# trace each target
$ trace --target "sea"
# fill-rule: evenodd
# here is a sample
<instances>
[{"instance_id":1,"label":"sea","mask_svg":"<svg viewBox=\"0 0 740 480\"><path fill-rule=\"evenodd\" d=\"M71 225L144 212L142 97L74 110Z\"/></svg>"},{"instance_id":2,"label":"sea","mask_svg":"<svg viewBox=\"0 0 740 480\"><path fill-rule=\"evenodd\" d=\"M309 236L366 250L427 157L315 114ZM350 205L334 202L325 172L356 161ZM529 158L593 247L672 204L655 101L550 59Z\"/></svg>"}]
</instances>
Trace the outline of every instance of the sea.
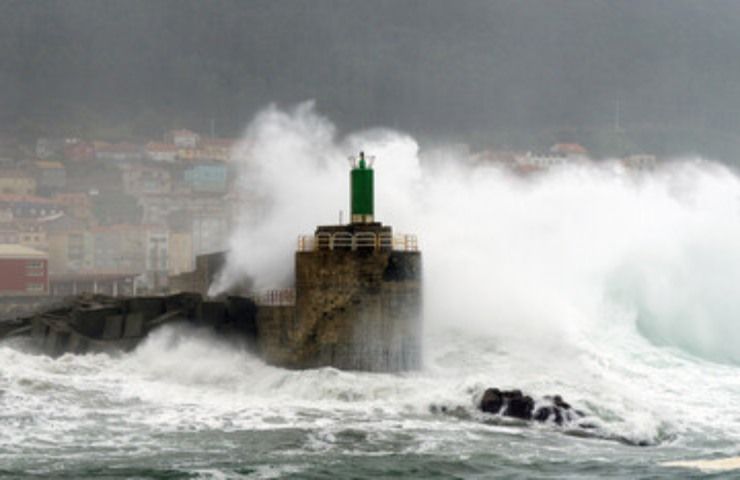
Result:
<instances>
[{"instance_id":1,"label":"sea","mask_svg":"<svg viewBox=\"0 0 740 480\"><path fill-rule=\"evenodd\" d=\"M292 371L268 366L241 345L205 331L169 325L157 331L131 353L67 355L54 359L35 352L27 339L16 339L0 344L0 478L120 479L410 478L738 478L740 472L669 465L678 461L728 458L740 454L739 367L715 364L673 348L657 347L635 330L616 325L584 340L581 350L537 356L497 341L452 330L428 337L425 368L417 372L386 374L340 371L332 368ZM596 430L510 420L479 412L476 406L485 387L520 388L534 397L557 393L586 414Z\"/></svg>"}]
</instances>

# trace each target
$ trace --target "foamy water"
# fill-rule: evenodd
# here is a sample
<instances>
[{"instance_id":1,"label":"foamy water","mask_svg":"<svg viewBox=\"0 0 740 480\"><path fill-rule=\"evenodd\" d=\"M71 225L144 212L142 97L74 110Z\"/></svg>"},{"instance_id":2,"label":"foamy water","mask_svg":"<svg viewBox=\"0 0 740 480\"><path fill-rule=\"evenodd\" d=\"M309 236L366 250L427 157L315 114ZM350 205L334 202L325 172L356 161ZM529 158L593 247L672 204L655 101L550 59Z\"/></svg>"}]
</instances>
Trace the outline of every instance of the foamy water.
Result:
<instances>
[{"instance_id":1,"label":"foamy water","mask_svg":"<svg viewBox=\"0 0 740 480\"><path fill-rule=\"evenodd\" d=\"M506 476L548 471L554 476L580 471L628 477L646 473L676 477L676 468L658 465L667 461L736 454L740 425L734 404L739 396L736 367L705 363L675 351L656 348L634 334L618 338L624 350L604 347L616 342L618 332L604 332L610 343L597 338L574 358L536 358L513 351L496 337L473 337L449 331L428 337L426 367L423 371L401 375L343 372L329 368L298 372L266 366L242 348L204 332L180 327L167 327L156 332L134 352L112 357L105 355L65 356L55 360L29 352L23 342L0 345L2 425L0 436L1 471L10 476L98 477L164 478L194 475L200 478L263 478L288 475L328 477L354 474L360 477L396 472L419 477L435 471L463 477L485 472ZM483 388L491 385L522 388L535 395L559 393L578 408L585 410L599 427L598 437L582 439L555 425L528 425L514 422L490 423L473 405ZM469 418L430 413L431 405L462 406L471 414ZM645 448L624 441L649 443Z\"/></svg>"},{"instance_id":2,"label":"foamy water","mask_svg":"<svg viewBox=\"0 0 740 480\"><path fill-rule=\"evenodd\" d=\"M267 366L241 346L200 331L175 326L158 330L132 353L117 355L65 356L55 360L34 354L22 340L0 343L0 475L17 476L148 478L319 478L396 476L422 478L688 477L705 475L702 470L685 470L671 462L738 456L740 440L740 367L740 181L731 171L710 161L678 160L650 174L631 174L610 161L593 167L563 168L523 180L491 166L472 166L451 149L425 153L408 135L382 129L339 137L334 126L306 104L289 112L271 108L256 116L235 156L241 163L240 183L251 198L260 198L260 208L244 208L244 222L234 234L229 267L214 290L226 288L247 272L263 287L289 286L295 237L319 224L334 222L347 197L347 153L362 148L376 156L377 217L400 231L419 234L424 262L424 370L400 375L342 372L331 368L292 372ZM521 389L536 397L557 393L588 415L593 431L494 420L474 408L483 390L492 386ZM432 414L431 406L460 407L456 415Z\"/></svg>"}]
</instances>

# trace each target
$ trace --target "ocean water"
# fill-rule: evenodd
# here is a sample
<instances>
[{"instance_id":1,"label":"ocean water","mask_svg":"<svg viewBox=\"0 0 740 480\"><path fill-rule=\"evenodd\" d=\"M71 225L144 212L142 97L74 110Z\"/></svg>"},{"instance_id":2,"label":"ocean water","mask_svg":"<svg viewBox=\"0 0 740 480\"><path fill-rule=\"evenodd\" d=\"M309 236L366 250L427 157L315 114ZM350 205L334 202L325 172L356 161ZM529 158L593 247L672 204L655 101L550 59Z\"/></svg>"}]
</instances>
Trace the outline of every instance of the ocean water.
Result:
<instances>
[{"instance_id":1,"label":"ocean water","mask_svg":"<svg viewBox=\"0 0 740 480\"><path fill-rule=\"evenodd\" d=\"M55 360L35 353L25 339L0 343L0 478L580 478L731 478L733 474L664 466L670 461L738 456L740 448L739 382L737 366L712 364L669 348L656 347L634 331L615 327L590 340L580 353L564 357L536 358L512 349L493 338L473 337L459 331L446 331L428 338L426 367L420 372L401 374L375 374L324 369L292 371L266 366L241 346L199 330L174 326L161 328L133 352L117 355L67 355ZM536 396L556 392L588 415L598 428L587 433L575 428L503 420L477 412L474 404L487 386L518 387ZM432 413L431 406L462 407L457 415Z\"/></svg>"}]
</instances>

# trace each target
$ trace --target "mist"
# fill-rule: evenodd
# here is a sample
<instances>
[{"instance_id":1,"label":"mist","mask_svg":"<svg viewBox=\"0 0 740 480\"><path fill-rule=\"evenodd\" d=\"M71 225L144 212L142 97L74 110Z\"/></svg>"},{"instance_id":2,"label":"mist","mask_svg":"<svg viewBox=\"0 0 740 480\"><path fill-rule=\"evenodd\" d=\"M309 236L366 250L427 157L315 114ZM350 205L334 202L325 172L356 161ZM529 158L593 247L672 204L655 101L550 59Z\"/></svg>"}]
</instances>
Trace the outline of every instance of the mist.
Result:
<instances>
[{"instance_id":1,"label":"mist","mask_svg":"<svg viewBox=\"0 0 740 480\"><path fill-rule=\"evenodd\" d=\"M740 41L740 4L732 2L594 0L394 1L237 2L226 0L212 2L159 0L122 2L81 0L24 2L0 1L0 133L33 140L40 136L76 136L118 141L157 136L173 127L215 132L220 137L237 136L253 116L271 101L286 107L311 97L346 132L386 125L409 133L422 140L469 143L476 148L547 148L556 141L579 141L598 157L647 152L667 156L697 154L735 163L740 140L740 65L735 47Z\"/></svg>"},{"instance_id":2,"label":"mist","mask_svg":"<svg viewBox=\"0 0 740 480\"><path fill-rule=\"evenodd\" d=\"M736 346L740 333L733 314L740 306L733 293L740 278L740 255L735 247L740 241L740 180L719 163L693 158L672 160L653 173L629 171L614 160L585 166L566 165L526 178L489 164L472 164L452 147L423 151L412 136L384 128L338 135L336 126L310 102L285 110L272 106L259 113L248 128L234 156L240 164L240 185L264 206L255 213L247 213L231 239L227 268L211 292L219 293L247 274L256 281L256 289L291 288L297 235L312 234L316 225L337 223L340 208L347 214L349 155L362 150L376 158L376 219L394 227L396 233L418 234L424 261L426 325L430 328L453 328L504 339L508 344L539 351L567 351L593 334L616 325L632 326L657 345L671 345L716 361L740 362Z\"/></svg>"}]
</instances>

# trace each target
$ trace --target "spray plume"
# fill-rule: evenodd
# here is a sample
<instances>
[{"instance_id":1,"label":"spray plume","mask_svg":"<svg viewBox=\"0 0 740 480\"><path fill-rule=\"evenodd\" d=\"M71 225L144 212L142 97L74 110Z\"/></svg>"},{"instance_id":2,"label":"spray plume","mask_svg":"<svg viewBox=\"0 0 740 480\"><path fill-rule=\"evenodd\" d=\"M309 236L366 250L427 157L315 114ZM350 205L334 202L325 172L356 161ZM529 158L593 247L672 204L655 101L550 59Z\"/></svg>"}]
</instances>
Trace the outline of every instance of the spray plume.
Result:
<instances>
[{"instance_id":1,"label":"spray plume","mask_svg":"<svg viewBox=\"0 0 740 480\"><path fill-rule=\"evenodd\" d=\"M412 137L385 128L358 132L339 138L332 122L318 114L310 101L287 111L272 106L256 115L235 152L240 185L249 198L239 225L232 237L228 264L212 291L223 291L246 274L256 279L258 289L290 286L297 234L312 232L316 225L335 223L348 202L348 156L362 150L376 156L376 217L400 232L418 233L424 256L426 325L453 327L501 339L543 352L574 348L594 333L616 322L630 324L654 343L673 345L716 361L740 363L740 324L733 315L740 310L740 183L735 175L716 162L676 161L654 173L636 174L620 168L616 162L604 162L596 166L561 167L525 180L490 165L472 165L452 149L423 154Z\"/></svg>"}]
</instances>

